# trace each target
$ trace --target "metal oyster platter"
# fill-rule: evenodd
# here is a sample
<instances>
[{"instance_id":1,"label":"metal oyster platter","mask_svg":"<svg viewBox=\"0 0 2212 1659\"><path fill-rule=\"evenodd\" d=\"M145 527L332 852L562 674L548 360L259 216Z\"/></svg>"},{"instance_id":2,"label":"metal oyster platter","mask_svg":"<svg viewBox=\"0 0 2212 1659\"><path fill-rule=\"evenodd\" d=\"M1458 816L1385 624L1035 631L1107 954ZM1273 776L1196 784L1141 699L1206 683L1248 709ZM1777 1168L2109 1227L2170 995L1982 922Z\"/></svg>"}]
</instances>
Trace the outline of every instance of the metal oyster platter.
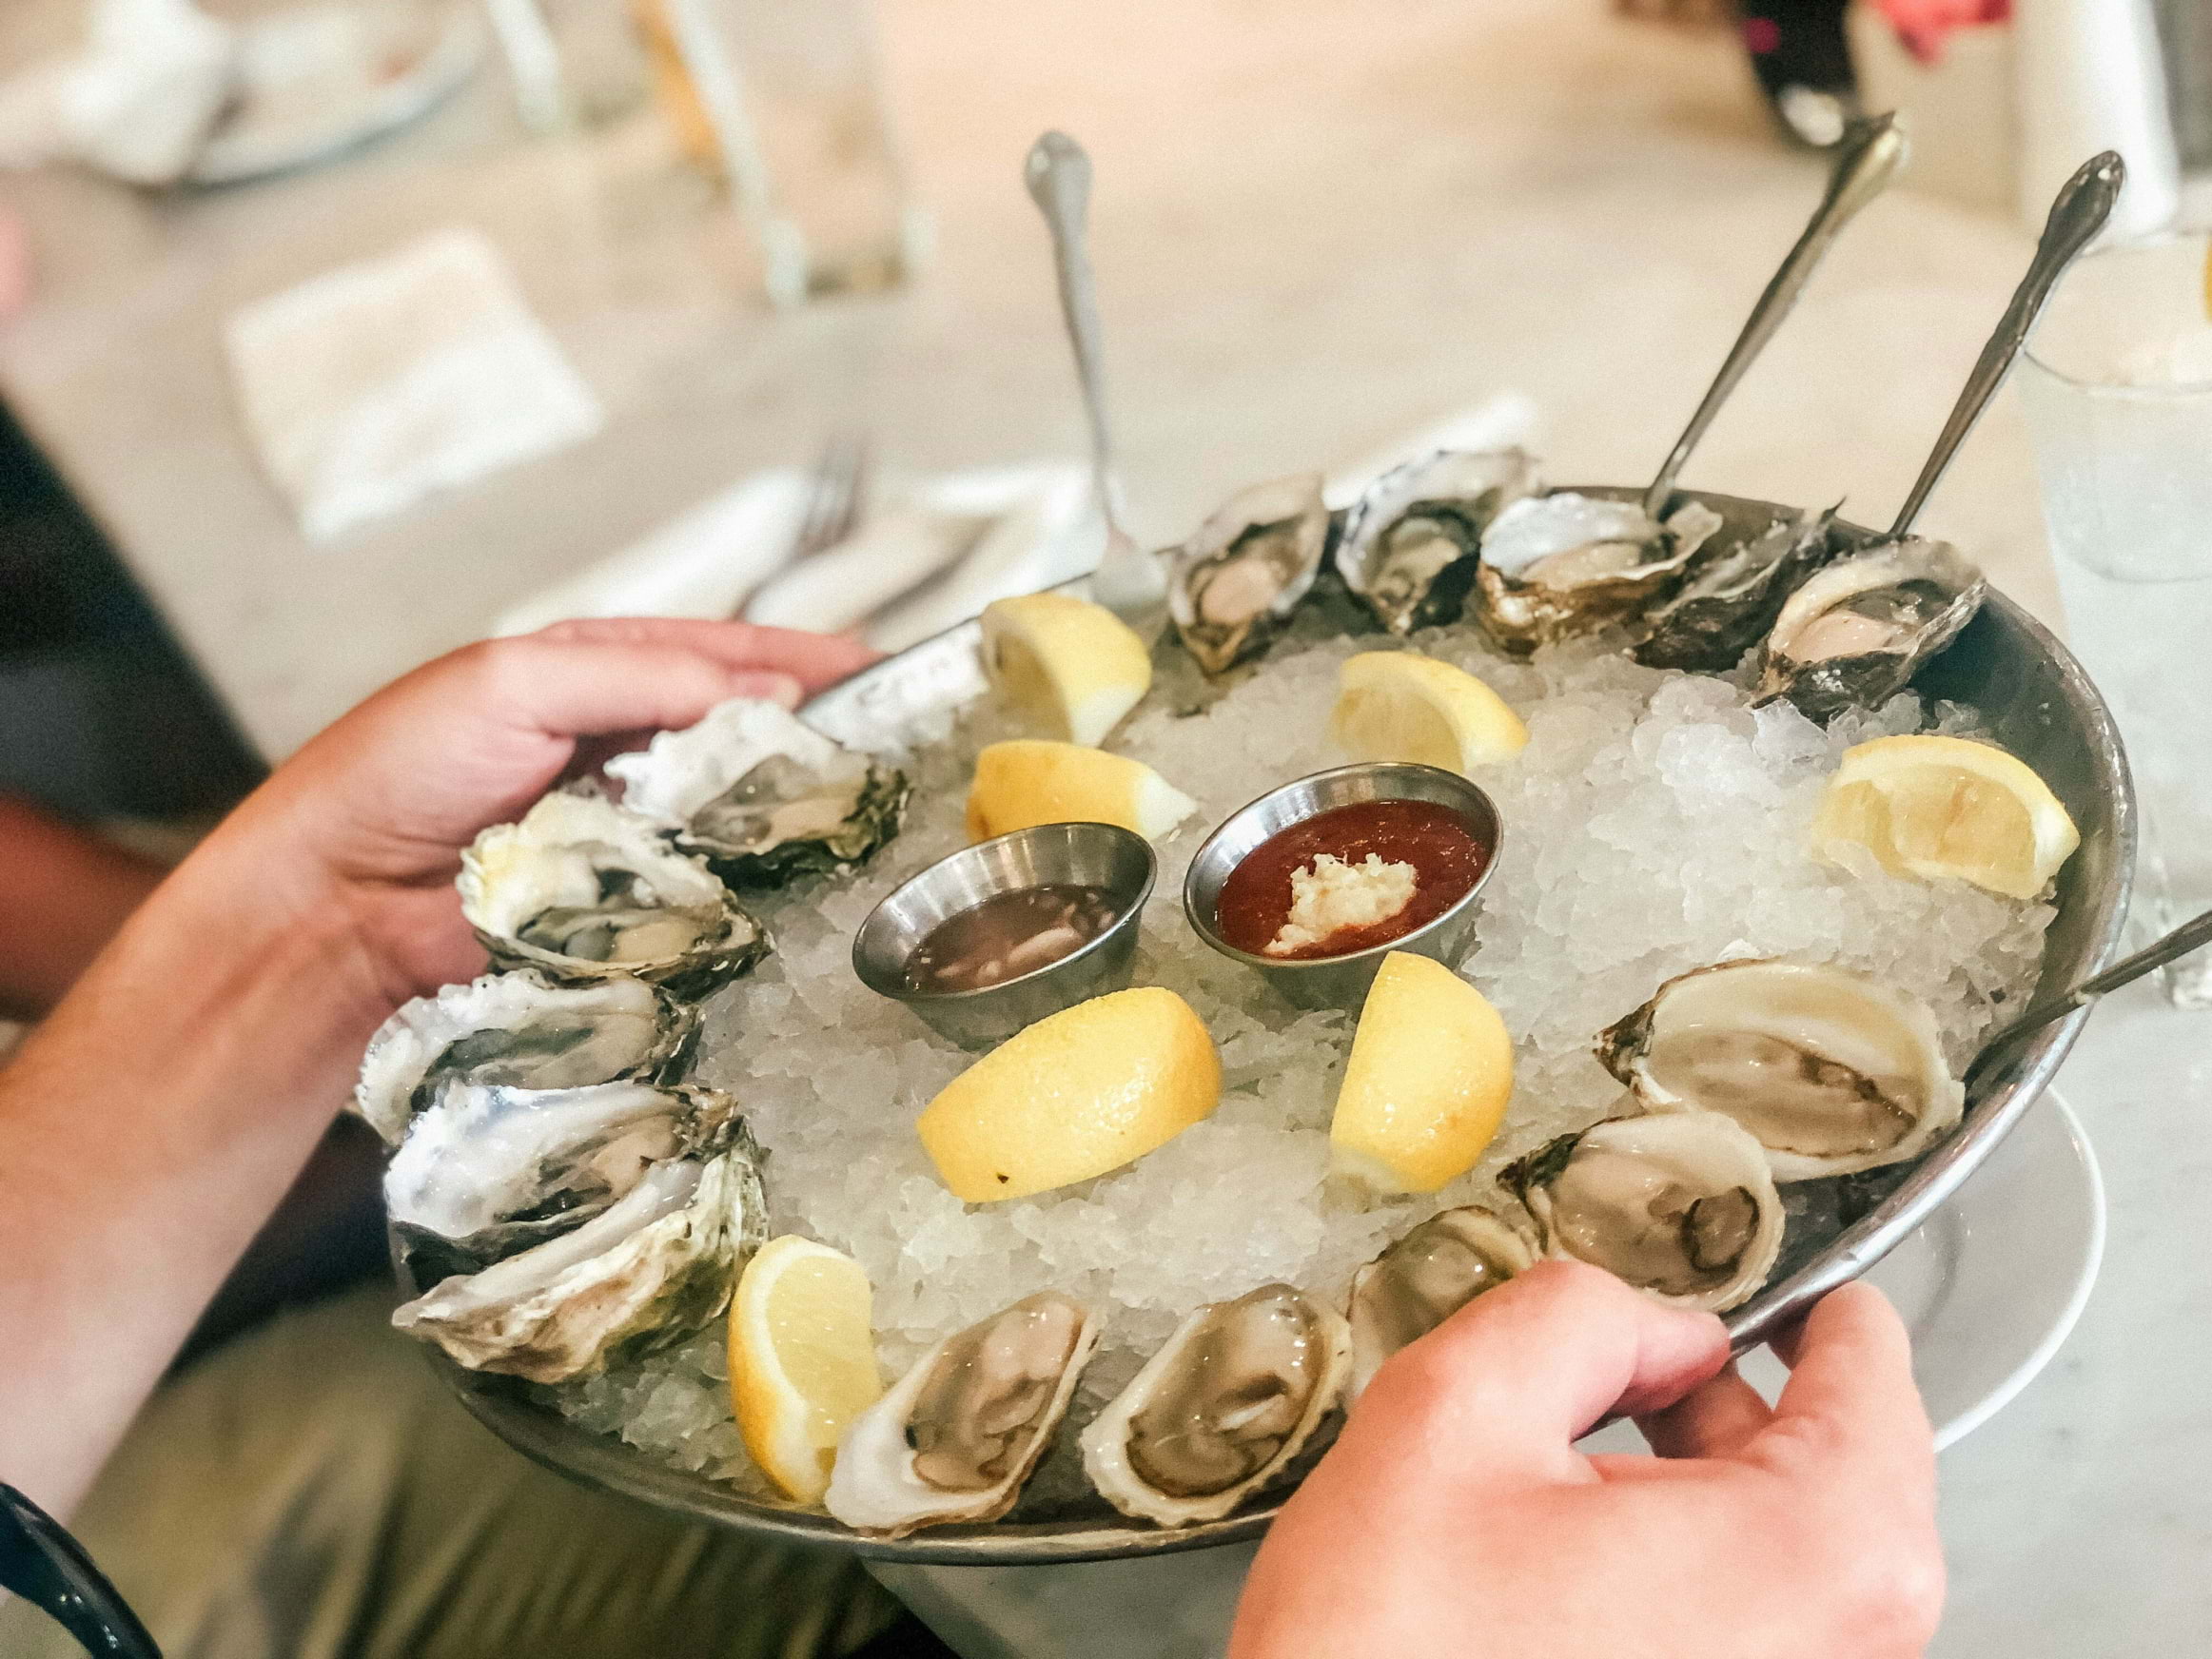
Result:
<instances>
[{"instance_id":1,"label":"metal oyster platter","mask_svg":"<svg viewBox=\"0 0 2212 1659\"><path fill-rule=\"evenodd\" d=\"M1997 743L2031 766L2069 810L2081 833L2080 849L2059 872L2037 992L2050 995L2092 973L2113 952L2124 912L2135 849L2134 801L2124 758L2104 702L2064 646L2018 607L1994 592L1950 648L1926 664L1912 683L1920 693L1972 704ZM519 1451L581 1482L737 1530L913 1563L1011 1565L1129 1558L1250 1540L1263 1532L1288 1489L1228 1517L1169 1531L1126 1519L1094 1495L1050 1518L938 1526L899 1540L860 1536L820 1512L754 1498L724 1483L675 1470L617 1441L589 1434L536 1400L520 1379L464 1370L440 1354L432 1359L470 1412ZM1917 1161L1808 1185L1811 1207L1793 1216L1782 1256L1763 1288L1726 1317L1739 1352L1766 1340L1834 1287L1858 1277L1907 1236L1974 1172L2051 1081L2086 1014L2082 1011L2048 1026L1976 1075L1961 1126ZM806 714L828 736L864 750L932 712L949 712L985 691L973 621L900 654L816 698ZM1677 498L1718 514L1731 535L1747 539L1798 516L1791 507L1732 497L1682 491ZM1634 501L1641 491L1583 488L1582 495ZM1869 530L1837 527L1853 547L1879 539ZM395 1238L395 1259L410 1293L417 1288Z\"/></svg>"}]
</instances>

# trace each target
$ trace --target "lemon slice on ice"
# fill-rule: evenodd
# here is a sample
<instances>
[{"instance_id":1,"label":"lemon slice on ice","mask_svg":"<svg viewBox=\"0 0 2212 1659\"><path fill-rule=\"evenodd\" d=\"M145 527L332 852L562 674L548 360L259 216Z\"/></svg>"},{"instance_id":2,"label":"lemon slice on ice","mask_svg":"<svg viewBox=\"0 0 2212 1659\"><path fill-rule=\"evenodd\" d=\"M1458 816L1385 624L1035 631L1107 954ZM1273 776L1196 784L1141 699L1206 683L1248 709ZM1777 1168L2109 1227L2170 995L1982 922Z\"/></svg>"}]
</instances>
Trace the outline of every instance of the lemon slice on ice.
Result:
<instances>
[{"instance_id":1,"label":"lemon slice on ice","mask_svg":"<svg viewBox=\"0 0 2212 1659\"><path fill-rule=\"evenodd\" d=\"M839 1438L850 1420L874 1402L884 1392L873 1351L871 1284L859 1264L832 1248L789 1234L771 1240L754 1256L739 1278L729 1315L728 1356L732 1396L740 1435L754 1461L789 1497L816 1502L826 1491Z\"/></svg>"},{"instance_id":2,"label":"lemon slice on ice","mask_svg":"<svg viewBox=\"0 0 2212 1659\"><path fill-rule=\"evenodd\" d=\"M978 841L1045 823L1101 822L1118 825L1151 840L1165 835L1194 810L1197 804L1140 761L1078 744L1046 740L1012 740L989 745L979 754L966 812L969 838Z\"/></svg>"},{"instance_id":3,"label":"lemon slice on ice","mask_svg":"<svg viewBox=\"0 0 2212 1659\"><path fill-rule=\"evenodd\" d=\"M1851 844L1870 851L1887 870L1925 878L1955 877L2011 897L2028 900L2040 893L2079 844L2079 832L2065 809L2035 771L2015 756L1987 744L1942 735L1901 735L1871 740L1848 750L1826 787L1815 816L1812 837L1815 851L1838 863L1837 849Z\"/></svg>"},{"instance_id":4,"label":"lemon slice on ice","mask_svg":"<svg viewBox=\"0 0 2212 1659\"><path fill-rule=\"evenodd\" d=\"M1528 732L1518 716L1482 680L1452 665L1410 651L1356 654L1341 664L1339 695L1331 716L1332 738L1356 760L1420 763L1463 774L1513 758L1528 743Z\"/></svg>"},{"instance_id":5,"label":"lemon slice on ice","mask_svg":"<svg viewBox=\"0 0 2212 1659\"><path fill-rule=\"evenodd\" d=\"M1150 655L1141 637L1105 607L1066 594L1040 593L994 601L981 614L983 665L996 692L1035 729L1054 738L1095 747L1144 696L1152 680Z\"/></svg>"},{"instance_id":6,"label":"lemon slice on ice","mask_svg":"<svg viewBox=\"0 0 2212 1659\"><path fill-rule=\"evenodd\" d=\"M1440 963L1403 951L1386 955L1363 1005L1329 1130L1335 1169L1386 1193L1434 1192L1475 1165L1497 1134L1513 1089L1513 1047L1503 1021L1480 992Z\"/></svg>"},{"instance_id":7,"label":"lemon slice on ice","mask_svg":"<svg viewBox=\"0 0 2212 1659\"><path fill-rule=\"evenodd\" d=\"M939 1093L917 1122L918 1134L949 1189L968 1203L1013 1199L1067 1185L1108 1172L1150 1152L1214 1112L1221 1094L1221 1065L1208 1030L1195 1012L1178 994L1161 987L1138 987L1092 999L1034 1024L979 1061Z\"/></svg>"}]
</instances>

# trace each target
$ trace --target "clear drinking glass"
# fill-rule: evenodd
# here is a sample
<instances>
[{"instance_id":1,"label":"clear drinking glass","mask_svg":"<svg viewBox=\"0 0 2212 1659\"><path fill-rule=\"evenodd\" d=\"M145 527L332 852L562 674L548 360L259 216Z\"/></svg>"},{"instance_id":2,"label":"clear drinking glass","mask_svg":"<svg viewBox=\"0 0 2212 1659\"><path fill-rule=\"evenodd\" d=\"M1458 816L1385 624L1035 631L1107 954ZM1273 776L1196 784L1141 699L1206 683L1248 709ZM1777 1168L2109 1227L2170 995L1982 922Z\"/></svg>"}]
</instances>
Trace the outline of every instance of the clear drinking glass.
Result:
<instances>
[{"instance_id":1,"label":"clear drinking glass","mask_svg":"<svg viewBox=\"0 0 2212 1659\"><path fill-rule=\"evenodd\" d=\"M2061 283L2023 361L2018 381L2035 445L2045 513L2072 646L2111 704L2129 755L2143 817L2137 923L2161 931L2212 906L2212 769L2203 762L2212 725L2212 303L2205 235L2178 235L2114 246L2081 261ZM2166 968L2168 995L2183 1006L2212 1007L2212 962L2197 956Z\"/></svg>"}]
</instances>

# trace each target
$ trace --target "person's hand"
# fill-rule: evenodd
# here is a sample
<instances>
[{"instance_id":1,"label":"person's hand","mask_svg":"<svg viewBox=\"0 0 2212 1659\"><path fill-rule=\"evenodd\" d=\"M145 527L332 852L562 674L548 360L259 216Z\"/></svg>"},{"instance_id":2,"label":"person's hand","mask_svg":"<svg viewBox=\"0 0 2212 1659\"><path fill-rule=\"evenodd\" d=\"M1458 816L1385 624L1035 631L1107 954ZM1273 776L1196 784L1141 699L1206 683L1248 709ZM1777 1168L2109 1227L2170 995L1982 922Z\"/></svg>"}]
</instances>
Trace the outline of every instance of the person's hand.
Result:
<instances>
[{"instance_id":1,"label":"person's hand","mask_svg":"<svg viewBox=\"0 0 2212 1659\"><path fill-rule=\"evenodd\" d=\"M1821 1301L1785 1350L1793 1376L1773 1409L1732 1371L1719 1319L1666 1307L1592 1267L1550 1261L1483 1297L1386 1363L1359 1401L1340 1440L1286 1505L1260 1552L1241 1603L1228 1659L1451 1659L1539 1653L1625 1659L1898 1659L1921 1653L1937 1624L1943 1584L1929 1427L1911 1380L1907 1335L1885 1298L1870 1286L1849 1285ZM1581 1454L1572 1442L1611 1413L1637 1416L1658 1455Z\"/></svg>"},{"instance_id":2,"label":"person's hand","mask_svg":"<svg viewBox=\"0 0 2212 1659\"><path fill-rule=\"evenodd\" d=\"M533 634L482 642L436 660L374 695L303 747L218 833L258 864L264 881L300 906L338 905L350 919L380 993L393 1003L480 972L483 954L462 921L451 885L461 849L485 827L516 818L569 767L581 740L688 726L723 699L742 695L773 698L787 705L875 661L875 654L850 639L730 623L636 618L562 623Z\"/></svg>"}]
</instances>

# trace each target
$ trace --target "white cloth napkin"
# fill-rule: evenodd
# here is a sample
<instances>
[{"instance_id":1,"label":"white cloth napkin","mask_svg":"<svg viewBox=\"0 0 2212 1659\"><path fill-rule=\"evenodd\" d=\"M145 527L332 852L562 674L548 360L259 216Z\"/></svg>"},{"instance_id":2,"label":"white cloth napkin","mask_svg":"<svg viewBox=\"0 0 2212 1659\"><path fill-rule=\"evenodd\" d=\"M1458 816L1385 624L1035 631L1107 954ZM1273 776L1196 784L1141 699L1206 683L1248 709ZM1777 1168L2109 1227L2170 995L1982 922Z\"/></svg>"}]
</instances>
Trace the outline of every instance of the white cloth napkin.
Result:
<instances>
[{"instance_id":1,"label":"white cloth napkin","mask_svg":"<svg viewBox=\"0 0 2212 1659\"><path fill-rule=\"evenodd\" d=\"M508 265L480 231L457 226L426 236L390 256L340 268L238 311L226 324L225 343L245 423L269 477L292 502L310 539L324 539L506 466L558 451L597 433L606 422L601 404L527 304Z\"/></svg>"},{"instance_id":2,"label":"white cloth napkin","mask_svg":"<svg viewBox=\"0 0 2212 1659\"><path fill-rule=\"evenodd\" d=\"M0 86L0 166L29 166L73 160L136 185L171 183L186 173L231 95L237 68L237 30L199 10L187 0L91 0L85 45L78 50L33 65Z\"/></svg>"}]
</instances>

